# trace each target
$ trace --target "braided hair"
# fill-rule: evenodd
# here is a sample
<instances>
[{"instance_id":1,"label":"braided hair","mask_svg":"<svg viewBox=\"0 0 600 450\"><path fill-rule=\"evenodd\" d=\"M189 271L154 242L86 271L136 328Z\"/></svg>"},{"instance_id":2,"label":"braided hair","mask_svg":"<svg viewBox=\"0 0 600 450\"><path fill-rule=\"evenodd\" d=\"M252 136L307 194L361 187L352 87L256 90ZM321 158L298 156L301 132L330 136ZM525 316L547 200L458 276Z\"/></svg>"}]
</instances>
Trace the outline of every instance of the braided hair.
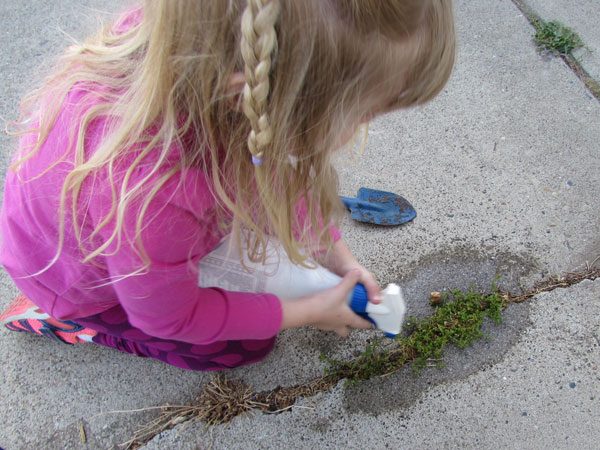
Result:
<instances>
[{"instance_id":1,"label":"braided hair","mask_svg":"<svg viewBox=\"0 0 600 450\"><path fill-rule=\"evenodd\" d=\"M268 101L270 85L269 79L272 63L272 54L277 50L277 37L275 29L275 24L279 15L280 5L278 0L249 0L241 21L242 36L241 43L241 51L245 66L245 76L246 82L243 92L243 111L250 121L251 129L248 138L248 147L252 156L252 162L257 167L261 165L265 150L271 144L273 135L268 112Z\"/></svg>"}]
</instances>

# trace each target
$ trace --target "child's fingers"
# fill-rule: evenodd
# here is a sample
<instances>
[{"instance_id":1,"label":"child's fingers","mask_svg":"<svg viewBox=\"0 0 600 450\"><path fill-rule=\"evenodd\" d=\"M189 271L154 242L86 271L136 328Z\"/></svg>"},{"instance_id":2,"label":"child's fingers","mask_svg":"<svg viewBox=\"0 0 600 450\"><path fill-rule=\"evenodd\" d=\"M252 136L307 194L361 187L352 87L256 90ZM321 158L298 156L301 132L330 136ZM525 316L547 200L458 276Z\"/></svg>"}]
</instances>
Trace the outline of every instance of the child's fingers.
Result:
<instances>
[{"instance_id":1,"label":"child's fingers","mask_svg":"<svg viewBox=\"0 0 600 450\"><path fill-rule=\"evenodd\" d=\"M371 322L357 315L356 314L356 318L354 321L351 325L352 328L365 329L372 329L374 326Z\"/></svg>"},{"instance_id":2,"label":"child's fingers","mask_svg":"<svg viewBox=\"0 0 600 450\"><path fill-rule=\"evenodd\" d=\"M336 334L337 334L341 337L346 338L348 337L350 331L348 327L341 327L343 328L338 328L334 330Z\"/></svg>"},{"instance_id":3,"label":"child's fingers","mask_svg":"<svg viewBox=\"0 0 600 450\"><path fill-rule=\"evenodd\" d=\"M374 325L370 322L353 313L355 317L353 318L352 322L345 326L334 330L339 336L344 337L348 337L348 336L352 328L359 329L372 329Z\"/></svg>"},{"instance_id":4,"label":"child's fingers","mask_svg":"<svg viewBox=\"0 0 600 450\"><path fill-rule=\"evenodd\" d=\"M369 301L375 304L381 303L381 291L375 279L371 273L367 271L363 271L361 275L360 281L365 287L367 291Z\"/></svg>"},{"instance_id":5,"label":"child's fingers","mask_svg":"<svg viewBox=\"0 0 600 450\"><path fill-rule=\"evenodd\" d=\"M355 286L359 281L361 276L360 270L354 269L345 274L342 280L335 289L339 290L342 295L342 299L346 299Z\"/></svg>"}]
</instances>

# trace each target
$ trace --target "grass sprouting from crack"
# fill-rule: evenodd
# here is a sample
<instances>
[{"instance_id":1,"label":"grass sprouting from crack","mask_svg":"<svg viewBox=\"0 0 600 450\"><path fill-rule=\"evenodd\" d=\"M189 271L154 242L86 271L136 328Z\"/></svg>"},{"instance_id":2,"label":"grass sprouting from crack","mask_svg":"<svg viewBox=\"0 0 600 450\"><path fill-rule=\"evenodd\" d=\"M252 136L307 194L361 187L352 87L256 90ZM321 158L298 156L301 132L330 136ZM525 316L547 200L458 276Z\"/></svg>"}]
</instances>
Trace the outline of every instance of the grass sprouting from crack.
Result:
<instances>
[{"instance_id":1,"label":"grass sprouting from crack","mask_svg":"<svg viewBox=\"0 0 600 450\"><path fill-rule=\"evenodd\" d=\"M524 15L535 29L535 34L534 39L540 48L545 48L549 51L559 56L582 81L593 96L600 101L600 82L589 75L572 53L573 50L580 47L585 47L578 35L568 28L563 26L557 22L545 22L522 0L511 0Z\"/></svg>"},{"instance_id":2,"label":"grass sprouting from crack","mask_svg":"<svg viewBox=\"0 0 600 450\"><path fill-rule=\"evenodd\" d=\"M121 444L128 449L135 449L147 442L156 435L177 425L193 419L204 421L208 426L230 421L234 417L257 408L268 406L253 399L254 393L250 387L238 380L230 380L220 374L210 381L204 388L194 405L184 406L166 406L162 408L162 414L153 421L149 423L142 429L137 431L131 440Z\"/></svg>"},{"instance_id":3,"label":"grass sprouting from crack","mask_svg":"<svg viewBox=\"0 0 600 450\"><path fill-rule=\"evenodd\" d=\"M600 268L593 267L600 261L600 256L583 271L554 276L540 282L524 293L515 295L493 288L491 295L472 291L454 291L443 296L433 315L422 319L410 318L404 326L409 335L399 337L386 346L382 346L383 338L379 338L368 344L363 353L353 360L341 361L320 357L329 365L324 375L306 383L257 393L241 381L228 379L221 373L205 386L196 403L188 406L164 406L160 416L136 432L133 438L123 444L129 449L138 448L160 433L190 420L199 420L211 425L226 423L238 415L253 410L260 410L267 413L276 413L290 409L299 397L309 397L329 389L345 378L351 383L393 373L408 363L413 363L413 368L418 371L434 362L439 366L444 349L451 344L463 349L484 335L481 328L486 317L500 324L502 309L513 303L521 303L541 293L572 286L584 280L594 280L600 278Z\"/></svg>"},{"instance_id":4,"label":"grass sprouting from crack","mask_svg":"<svg viewBox=\"0 0 600 450\"><path fill-rule=\"evenodd\" d=\"M565 55L571 55L574 49L582 48L584 45L579 35L570 28L557 21L547 22L537 19L532 22L536 31L534 37L535 42L539 47L554 53Z\"/></svg>"}]
</instances>

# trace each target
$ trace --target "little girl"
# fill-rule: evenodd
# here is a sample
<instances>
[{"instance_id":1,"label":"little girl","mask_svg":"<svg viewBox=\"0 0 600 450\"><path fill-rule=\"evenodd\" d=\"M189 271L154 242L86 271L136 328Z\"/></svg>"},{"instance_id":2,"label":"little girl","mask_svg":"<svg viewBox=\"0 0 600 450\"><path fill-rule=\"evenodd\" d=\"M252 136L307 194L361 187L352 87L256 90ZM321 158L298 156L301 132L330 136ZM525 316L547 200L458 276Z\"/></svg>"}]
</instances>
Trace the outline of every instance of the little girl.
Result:
<instances>
[{"instance_id":1,"label":"little girl","mask_svg":"<svg viewBox=\"0 0 600 450\"><path fill-rule=\"evenodd\" d=\"M24 99L17 131L21 136L18 151L7 175L1 219L2 243L0 261L22 293L0 317L9 329L46 335L68 343L92 342L192 370L218 370L260 361L271 351L280 330L310 325L346 336L351 328L368 328L372 325L352 312L345 301L357 281L366 285L370 301L378 303L379 289L373 276L354 259L336 227L342 212L331 154L347 143L359 125L382 113L426 102L439 93L449 77L454 61L455 43L451 0L148 0L82 45L70 47L44 85ZM198 286L198 262L229 234L253 261L263 261L268 240L276 239L294 264L307 265L310 257L344 278L338 287L291 302L268 293L242 293Z\"/></svg>"}]
</instances>

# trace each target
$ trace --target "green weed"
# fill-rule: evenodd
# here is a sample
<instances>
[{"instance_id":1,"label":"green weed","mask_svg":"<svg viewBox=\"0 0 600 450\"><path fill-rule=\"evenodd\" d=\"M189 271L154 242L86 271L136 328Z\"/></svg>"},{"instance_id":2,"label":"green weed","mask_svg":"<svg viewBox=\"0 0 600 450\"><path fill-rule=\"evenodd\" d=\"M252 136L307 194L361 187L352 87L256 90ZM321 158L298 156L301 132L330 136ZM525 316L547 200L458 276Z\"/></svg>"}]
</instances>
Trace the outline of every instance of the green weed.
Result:
<instances>
[{"instance_id":1,"label":"green weed","mask_svg":"<svg viewBox=\"0 0 600 450\"><path fill-rule=\"evenodd\" d=\"M583 42L579 36L570 28L565 26L559 22L555 21L546 22L541 20L535 20L533 24L536 30L534 40L539 47L555 53L566 55L570 55L573 50L580 48L584 46Z\"/></svg>"},{"instance_id":2,"label":"green weed","mask_svg":"<svg viewBox=\"0 0 600 450\"><path fill-rule=\"evenodd\" d=\"M444 349L448 344L452 344L459 348L466 348L483 336L481 329L484 320L487 316L497 324L501 323L501 314L503 303L502 297L497 293L486 295L478 293L472 290L465 292L456 290L450 296L446 294L441 306L437 307L436 311L433 316L422 320L416 325L416 330L407 339L406 345L415 350L415 367L419 369L425 367L428 360L440 361ZM453 297L453 301L448 300Z\"/></svg>"},{"instance_id":3,"label":"green weed","mask_svg":"<svg viewBox=\"0 0 600 450\"><path fill-rule=\"evenodd\" d=\"M321 355L321 360L327 363L326 374L340 378L346 378L350 383L395 372L406 363L413 362L413 368L418 371L433 361L440 367L443 352L447 345L452 344L459 348L465 348L484 335L481 330L484 319L489 318L497 324L501 322L501 312L504 306L504 299L498 291L488 294L477 293L472 289L466 292L457 290L443 296L433 315L424 319L408 318L404 330L409 332L408 336L398 336L392 346L382 346L383 338L379 338L368 344L363 353L350 361L340 361Z\"/></svg>"}]
</instances>

